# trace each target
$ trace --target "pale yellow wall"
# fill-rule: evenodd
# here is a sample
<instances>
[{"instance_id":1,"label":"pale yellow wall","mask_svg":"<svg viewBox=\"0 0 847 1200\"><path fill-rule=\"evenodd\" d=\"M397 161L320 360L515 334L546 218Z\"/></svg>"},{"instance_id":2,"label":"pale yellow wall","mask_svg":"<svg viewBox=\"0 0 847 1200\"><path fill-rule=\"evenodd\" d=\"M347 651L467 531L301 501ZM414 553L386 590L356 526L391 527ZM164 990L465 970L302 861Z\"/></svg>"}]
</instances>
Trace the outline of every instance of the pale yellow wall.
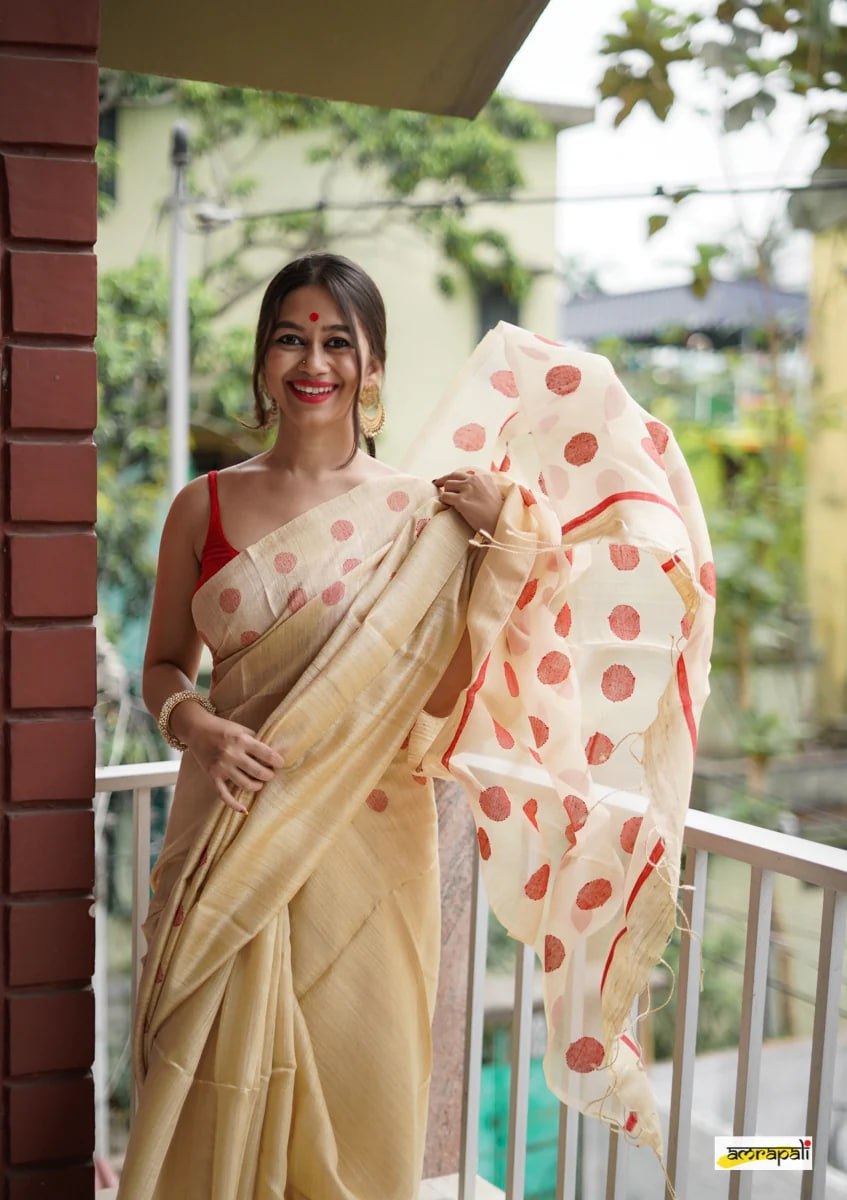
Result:
<instances>
[{"instance_id":1,"label":"pale yellow wall","mask_svg":"<svg viewBox=\"0 0 847 1200\"><path fill-rule=\"evenodd\" d=\"M811 309L810 352L815 374L813 390L813 421L809 444L807 490L807 599L812 611L815 642L821 657L819 676L819 712L825 720L847 716L847 230L815 237Z\"/></svg>"},{"instance_id":2,"label":"pale yellow wall","mask_svg":"<svg viewBox=\"0 0 847 1200\"><path fill-rule=\"evenodd\" d=\"M370 215L354 219L375 227L373 235L337 237L330 248L351 256L373 275L385 297L389 323L388 368L385 395L389 419L377 447L381 458L398 464L432 408L477 341L477 308L465 286L449 301L436 289L436 278L440 265L434 247L413 229ZM176 116L173 109L126 108L119 112L117 198L115 209L101 221L97 248L101 271L132 264L143 252L168 260L171 224L163 207L172 187L168 157L171 126ZM258 189L245 205L250 211L282 208L313 202L324 167L304 162L309 139L297 135L263 148L244 169L259 181ZM483 206L472 214L473 222L505 229L524 263L535 270L552 272L554 260L554 206ZM555 191L556 147L552 141L520 149L527 193L550 196ZM556 329L556 284L551 273L537 279L520 315L522 323L553 337ZM206 254L224 246L231 233L225 230L212 235L190 235L191 270L200 271ZM367 181L349 170L340 172L333 193L336 198L364 199L369 196ZM261 288L233 307L226 319L253 327L261 296ZM285 259L270 248L254 252L250 264L269 279ZM250 401L245 380L245 405Z\"/></svg>"}]
</instances>

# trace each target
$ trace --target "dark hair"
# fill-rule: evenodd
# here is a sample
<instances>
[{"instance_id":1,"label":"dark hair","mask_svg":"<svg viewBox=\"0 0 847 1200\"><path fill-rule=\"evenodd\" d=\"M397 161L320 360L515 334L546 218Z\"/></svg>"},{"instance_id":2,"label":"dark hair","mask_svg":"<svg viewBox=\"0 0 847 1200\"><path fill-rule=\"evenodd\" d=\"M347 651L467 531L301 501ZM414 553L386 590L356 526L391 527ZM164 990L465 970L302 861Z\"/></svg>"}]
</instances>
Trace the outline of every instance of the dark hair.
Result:
<instances>
[{"instance_id":1,"label":"dark hair","mask_svg":"<svg viewBox=\"0 0 847 1200\"><path fill-rule=\"evenodd\" d=\"M357 321L364 332L371 353L384 367L386 359L386 319L384 302L376 284L360 267L344 256L316 251L288 263L270 282L263 297L257 325L252 380L256 421L261 429L268 425L270 414L262 396L259 380L281 305L288 294L304 286L315 285L325 288L334 300L351 330L355 330ZM360 435L358 404L353 404L354 454ZM355 346L361 383L361 354L357 340ZM374 455L373 439L366 438L369 454Z\"/></svg>"}]
</instances>

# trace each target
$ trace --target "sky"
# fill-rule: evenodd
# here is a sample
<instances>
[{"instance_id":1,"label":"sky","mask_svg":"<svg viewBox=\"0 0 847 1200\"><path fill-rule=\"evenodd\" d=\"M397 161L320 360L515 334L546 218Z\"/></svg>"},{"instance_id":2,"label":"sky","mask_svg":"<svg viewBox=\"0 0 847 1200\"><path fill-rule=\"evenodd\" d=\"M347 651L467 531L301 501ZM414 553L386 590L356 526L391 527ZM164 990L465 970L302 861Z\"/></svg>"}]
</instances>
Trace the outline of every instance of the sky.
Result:
<instances>
[{"instance_id":1,"label":"sky","mask_svg":"<svg viewBox=\"0 0 847 1200\"><path fill-rule=\"evenodd\" d=\"M560 134L558 195L573 198L698 184L719 187L806 181L820 154L820 141L805 131L801 105L790 100L769 133L749 128L730 137L716 135L716 125L693 110L709 102L713 93L700 89L692 78L685 91L692 107L661 124L642 104L618 130L613 129L614 102L599 103L593 123ZM616 292L688 282L698 242L720 242L741 223L751 235L761 235L781 206L779 194L694 199L679 207L667 228L648 241L646 237L647 216L663 209L655 199L563 203L559 208L557 241L560 252L596 273L604 290ZM503 91L525 98L597 106L596 86L605 68L597 51L604 34L614 28L627 0L552 0L501 81ZM803 287L808 279L810 238L794 234L779 261L781 284Z\"/></svg>"}]
</instances>

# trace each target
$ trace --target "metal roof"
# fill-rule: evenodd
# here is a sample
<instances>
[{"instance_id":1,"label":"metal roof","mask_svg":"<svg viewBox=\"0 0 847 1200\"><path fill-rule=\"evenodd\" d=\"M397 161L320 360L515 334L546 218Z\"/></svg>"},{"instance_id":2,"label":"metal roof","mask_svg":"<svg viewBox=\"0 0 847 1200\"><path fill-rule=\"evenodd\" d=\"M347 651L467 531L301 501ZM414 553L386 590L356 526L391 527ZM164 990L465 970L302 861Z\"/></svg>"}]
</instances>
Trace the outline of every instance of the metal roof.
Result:
<instances>
[{"instance_id":1,"label":"metal roof","mask_svg":"<svg viewBox=\"0 0 847 1200\"><path fill-rule=\"evenodd\" d=\"M714 281L705 297L697 297L687 285L607 295L574 297L560 309L560 334L564 339L591 342L607 337L619 337L630 341L652 343L667 341L668 332L679 330L683 339L694 332L703 332L719 345L738 341L744 333L765 329L773 318L780 328L800 339L805 333L808 319L808 299L804 292L767 288L757 280Z\"/></svg>"},{"instance_id":2,"label":"metal roof","mask_svg":"<svg viewBox=\"0 0 847 1200\"><path fill-rule=\"evenodd\" d=\"M469 117L475 116L494 90L510 62L549 2L545 0L423 0L411 4L388 0L324 0L316 7L291 0L103 0L100 63L106 67L392 107Z\"/></svg>"}]
</instances>

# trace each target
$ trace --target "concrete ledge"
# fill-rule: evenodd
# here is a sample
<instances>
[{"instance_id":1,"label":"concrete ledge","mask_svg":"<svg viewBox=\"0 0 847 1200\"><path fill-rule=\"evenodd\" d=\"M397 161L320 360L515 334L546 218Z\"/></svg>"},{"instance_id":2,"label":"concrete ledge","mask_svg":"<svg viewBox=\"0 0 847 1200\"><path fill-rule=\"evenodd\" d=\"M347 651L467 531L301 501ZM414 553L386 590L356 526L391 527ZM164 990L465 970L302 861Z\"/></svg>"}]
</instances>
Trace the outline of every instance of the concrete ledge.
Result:
<instances>
[{"instance_id":1,"label":"concrete ledge","mask_svg":"<svg viewBox=\"0 0 847 1200\"><path fill-rule=\"evenodd\" d=\"M419 1193L419 1200L458 1200L459 1174L453 1174L423 1181ZM475 1190L476 1200L504 1200L506 1194L478 1176ZM95 1200L116 1200L117 1194L117 1189L101 1189L95 1192Z\"/></svg>"}]
</instances>

